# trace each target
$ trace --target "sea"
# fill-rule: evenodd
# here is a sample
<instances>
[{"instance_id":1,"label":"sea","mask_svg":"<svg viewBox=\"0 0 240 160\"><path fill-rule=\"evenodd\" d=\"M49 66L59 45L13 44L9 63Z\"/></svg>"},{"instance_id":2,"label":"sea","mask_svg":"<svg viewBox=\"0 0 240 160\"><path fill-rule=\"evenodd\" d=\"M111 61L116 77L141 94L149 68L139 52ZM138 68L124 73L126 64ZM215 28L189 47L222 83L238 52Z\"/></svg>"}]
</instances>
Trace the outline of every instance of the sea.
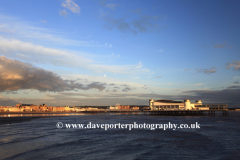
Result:
<instances>
[{"instance_id":1,"label":"sea","mask_svg":"<svg viewBox=\"0 0 240 160\"><path fill-rule=\"evenodd\" d=\"M59 159L65 160L69 159L94 160L102 159L107 160L125 160L174 159L178 160L185 159L231 160L240 160L240 112L231 111L227 116L220 115L208 116L162 116L152 115L130 114L73 114L51 115L22 115L18 114L14 115L1 115L1 119L0 132L0 159L12 160L18 160L29 159L33 160L44 159ZM129 128L110 128L106 130L103 128L65 128L66 124L90 124L95 124L149 124L176 124L180 127L180 124L199 124L196 128L165 128L165 130L162 128L153 129L149 128L132 128L130 131ZM20 120L10 121L13 117L18 117ZM20 119L23 117L29 117L24 120Z\"/></svg>"}]
</instances>

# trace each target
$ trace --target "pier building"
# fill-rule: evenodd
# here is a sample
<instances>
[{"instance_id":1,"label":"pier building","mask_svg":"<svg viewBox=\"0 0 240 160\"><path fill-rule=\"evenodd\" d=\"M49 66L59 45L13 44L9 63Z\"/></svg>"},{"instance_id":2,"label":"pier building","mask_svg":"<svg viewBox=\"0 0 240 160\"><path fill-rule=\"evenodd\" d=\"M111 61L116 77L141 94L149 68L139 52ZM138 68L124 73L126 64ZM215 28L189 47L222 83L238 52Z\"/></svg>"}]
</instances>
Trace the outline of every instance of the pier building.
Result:
<instances>
[{"instance_id":1,"label":"pier building","mask_svg":"<svg viewBox=\"0 0 240 160\"><path fill-rule=\"evenodd\" d=\"M151 110L209 110L209 107L205 106L202 105L202 101L200 100L196 100L196 103L192 103L191 104L190 99L186 99L183 101L166 100L165 99L161 100L150 99L149 101L149 105Z\"/></svg>"}]
</instances>

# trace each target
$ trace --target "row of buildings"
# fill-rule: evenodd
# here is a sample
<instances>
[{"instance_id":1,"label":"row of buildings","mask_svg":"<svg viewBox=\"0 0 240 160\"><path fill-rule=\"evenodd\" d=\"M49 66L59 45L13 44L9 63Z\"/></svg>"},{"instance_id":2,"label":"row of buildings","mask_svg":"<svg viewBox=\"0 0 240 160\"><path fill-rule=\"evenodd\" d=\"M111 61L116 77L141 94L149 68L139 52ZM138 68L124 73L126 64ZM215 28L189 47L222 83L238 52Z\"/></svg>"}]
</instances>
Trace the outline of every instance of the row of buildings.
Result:
<instances>
[{"instance_id":1,"label":"row of buildings","mask_svg":"<svg viewBox=\"0 0 240 160\"><path fill-rule=\"evenodd\" d=\"M62 107L56 107L48 106L45 104L41 105L27 104L23 104L19 103L15 105L17 106L0 106L0 112L72 112L89 111L98 111L115 110L139 110L139 107L135 106L130 106L118 105L118 104L113 107L114 106L106 107L108 108L100 107L77 107L73 106L73 107L68 106Z\"/></svg>"}]
</instances>

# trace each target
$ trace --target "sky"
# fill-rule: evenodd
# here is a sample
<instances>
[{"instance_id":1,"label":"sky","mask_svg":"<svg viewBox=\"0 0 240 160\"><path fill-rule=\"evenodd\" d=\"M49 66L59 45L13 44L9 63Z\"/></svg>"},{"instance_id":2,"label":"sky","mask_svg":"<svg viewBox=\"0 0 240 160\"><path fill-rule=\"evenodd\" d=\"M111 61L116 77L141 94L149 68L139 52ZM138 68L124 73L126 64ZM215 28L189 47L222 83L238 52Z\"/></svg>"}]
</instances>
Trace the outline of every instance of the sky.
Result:
<instances>
[{"instance_id":1,"label":"sky","mask_svg":"<svg viewBox=\"0 0 240 160\"><path fill-rule=\"evenodd\" d=\"M16 105L18 103L37 104L46 104L50 106L84 106L89 105L94 106L105 106L114 105L118 103L122 105L148 105L150 98L178 100L190 99L192 103L199 99L205 104L229 104L229 107L240 107L240 87L240 0L198 0L194 1L186 0L140 0L136 1L122 0L40 0L1 0L0 5L0 106Z\"/></svg>"}]
</instances>

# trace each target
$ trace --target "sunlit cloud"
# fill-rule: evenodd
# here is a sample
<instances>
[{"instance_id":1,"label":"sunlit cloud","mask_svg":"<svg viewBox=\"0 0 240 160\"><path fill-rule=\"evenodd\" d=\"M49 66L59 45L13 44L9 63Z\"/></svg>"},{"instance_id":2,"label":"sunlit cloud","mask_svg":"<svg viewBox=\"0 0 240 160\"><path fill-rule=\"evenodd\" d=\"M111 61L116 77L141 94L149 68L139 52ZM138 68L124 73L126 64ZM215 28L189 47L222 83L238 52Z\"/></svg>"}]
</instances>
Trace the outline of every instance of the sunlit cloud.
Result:
<instances>
[{"instance_id":1,"label":"sunlit cloud","mask_svg":"<svg viewBox=\"0 0 240 160\"><path fill-rule=\"evenodd\" d=\"M235 60L233 61L231 62L233 63L229 63L225 64L228 65L224 68L228 69L233 68L233 70L240 70L240 61Z\"/></svg>"},{"instance_id":2,"label":"sunlit cloud","mask_svg":"<svg viewBox=\"0 0 240 160\"><path fill-rule=\"evenodd\" d=\"M80 13L80 7L73 1L75 0L64 0L66 1L61 4L61 5L66 8L70 10L74 13Z\"/></svg>"},{"instance_id":3,"label":"sunlit cloud","mask_svg":"<svg viewBox=\"0 0 240 160\"><path fill-rule=\"evenodd\" d=\"M1 37L18 39L19 40L26 39L26 38L32 42L35 42L39 44L44 44L48 41L48 44L55 45L60 46L58 45L71 46L77 46L96 47L103 47L104 45L93 41L87 40L89 41L84 41L76 40L68 37L71 37L71 33L67 32L67 33L62 32L58 30L46 28L37 27L31 23L29 22L24 22L24 21L20 19L15 17L2 15L0 13L0 21L2 21L2 23L0 26L0 32L8 33L9 34ZM66 11L64 12L60 11L62 14L66 16ZM42 23L48 21L41 21Z\"/></svg>"},{"instance_id":4,"label":"sunlit cloud","mask_svg":"<svg viewBox=\"0 0 240 160\"><path fill-rule=\"evenodd\" d=\"M76 82L72 80L64 80L58 75L50 71L35 67L29 64L20 62L20 61L9 59L1 55L0 60L0 65L1 63L0 72L0 91L5 91L9 90L14 91L22 89L35 89L41 91L50 91L54 92L67 91L77 89L83 90L96 89L101 90L105 89L106 84L105 83L95 82L85 85Z\"/></svg>"},{"instance_id":5,"label":"sunlit cloud","mask_svg":"<svg viewBox=\"0 0 240 160\"><path fill-rule=\"evenodd\" d=\"M106 72L117 73L128 74L149 72L151 71L143 67L141 63L133 65L110 65L96 64L96 61L88 58L85 58L85 54L78 53L70 51L65 51L57 49L51 48L47 48L43 46L39 45L35 45L31 43L28 43L17 40L11 40L5 39L0 37L0 51L3 55L7 56L11 55L13 56L15 55L22 59L27 60L30 56L32 62L39 62L39 60L41 60L45 63L53 64L58 66L79 67L80 67L97 72ZM97 58L99 58L98 55Z\"/></svg>"}]
</instances>

